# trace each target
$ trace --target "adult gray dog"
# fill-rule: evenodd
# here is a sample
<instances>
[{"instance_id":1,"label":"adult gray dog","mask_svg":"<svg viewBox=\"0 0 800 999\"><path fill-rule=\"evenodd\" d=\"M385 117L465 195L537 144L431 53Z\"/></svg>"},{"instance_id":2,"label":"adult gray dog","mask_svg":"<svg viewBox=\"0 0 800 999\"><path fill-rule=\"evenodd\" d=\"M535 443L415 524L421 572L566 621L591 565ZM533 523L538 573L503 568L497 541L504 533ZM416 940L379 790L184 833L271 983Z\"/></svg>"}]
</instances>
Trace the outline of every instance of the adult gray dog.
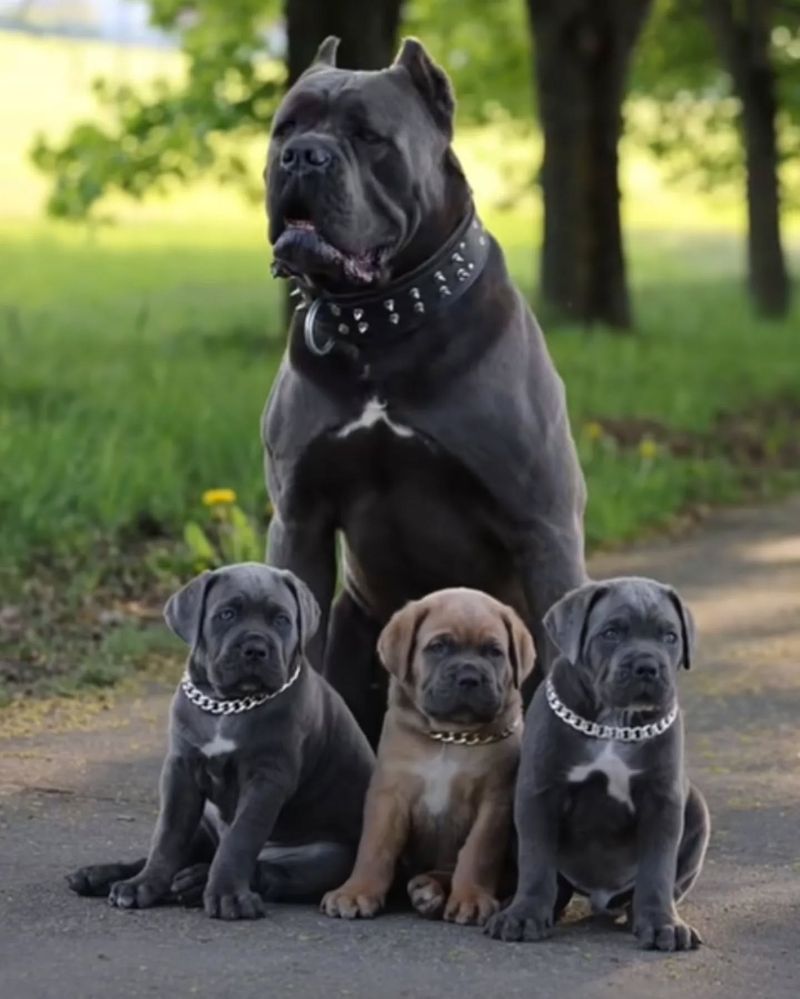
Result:
<instances>
[{"instance_id":1,"label":"adult gray dog","mask_svg":"<svg viewBox=\"0 0 800 999\"><path fill-rule=\"evenodd\" d=\"M288 350L268 400L263 423L268 485L275 509L267 546L270 563L292 570L308 582L322 609L323 622L310 656L342 694L375 743L385 707L385 675L374 654L378 634L393 612L412 599L455 585L483 590L516 609L534 635L540 662L553 656L541 623L545 612L563 593L585 581L582 526L584 487L568 425L563 386L551 362L541 331L507 273L502 252L476 216L469 186L451 146L454 102L449 80L416 39L405 40L393 66L378 72L350 72L335 67L336 38L327 38L312 65L290 90L276 114L265 175L275 274L295 279L299 303L292 322ZM343 589L327 622L336 584L336 533L343 535Z\"/></svg>"},{"instance_id":2,"label":"adult gray dog","mask_svg":"<svg viewBox=\"0 0 800 999\"><path fill-rule=\"evenodd\" d=\"M315 900L342 881L351 869L360 833L363 802L374 763L372 751L339 695L307 664L304 649L318 625L319 611L311 592L294 574L249 562L201 574L170 598L164 612L169 627L191 647L187 672L172 701L168 751L162 771L160 811L147 861L82 868L67 880L78 894L109 894L109 902L121 908L143 908L171 898L191 905L201 898L207 915L223 919L256 918L264 913L262 900Z\"/></svg>"},{"instance_id":3,"label":"adult gray dog","mask_svg":"<svg viewBox=\"0 0 800 999\"><path fill-rule=\"evenodd\" d=\"M519 881L512 905L492 918L486 932L502 940L539 940L549 935L554 922L575 890L590 897L594 909L612 911L632 905L633 929L642 947L668 951L693 949L701 942L697 931L680 919L675 904L688 892L701 870L711 826L703 795L688 781L684 763L683 732L676 691L677 672L690 666L694 629L691 614L672 588L645 578L620 578L586 585L567 595L547 613L545 624L562 653L545 685L538 690L528 710L515 803L515 819L519 843Z\"/></svg>"}]
</instances>

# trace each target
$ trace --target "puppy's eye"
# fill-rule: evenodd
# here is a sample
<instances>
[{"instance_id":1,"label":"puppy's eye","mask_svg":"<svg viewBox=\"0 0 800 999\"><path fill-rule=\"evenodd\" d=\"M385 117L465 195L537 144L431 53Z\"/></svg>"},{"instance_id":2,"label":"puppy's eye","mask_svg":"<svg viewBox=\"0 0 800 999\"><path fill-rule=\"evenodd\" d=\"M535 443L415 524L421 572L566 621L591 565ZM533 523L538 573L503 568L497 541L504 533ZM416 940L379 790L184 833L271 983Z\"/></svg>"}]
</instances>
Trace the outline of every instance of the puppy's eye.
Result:
<instances>
[{"instance_id":1,"label":"puppy's eye","mask_svg":"<svg viewBox=\"0 0 800 999\"><path fill-rule=\"evenodd\" d=\"M602 631L601 637L607 641L618 641L621 637L621 633L620 629L614 626L610 626Z\"/></svg>"},{"instance_id":2,"label":"puppy's eye","mask_svg":"<svg viewBox=\"0 0 800 999\"><path fill-rule=\"evenodd\" d=\"M671 630L665 632L662 636L662 641L668 644L675 644L678 640L678 636L676 632Z\"/></svg>"},{"instance_id":3,"label":"puppy's eye","mask_svg":"<svg viewBox=\"0 0 800 999\"><path fill-rule=\"evenodd\" d=\"M362 126L356 132L357 138L369 145L379 145L385 141L383 137L368 127Z\"/></svg>"},{"instance_id":4,"label":"puppy's eye","mask_svg":"<svg viewBox=\"0 0 800 999\"><path fill-rule=\"evenodd\" d=\"M217 614L218 619L224 622L228 622L233 620L236 616L236 612L232 607L228 607L223 609Z\"/></svg>"},{"instance_id":5,"label":"puppy's eye","mask_svg":"<svg viewBox=\"0 0 800 999\"><path fill-rule=\"evenodd\" d=\"M273 619L273 625L282 630L288 629L291 625L291 620L288 614L282 612L275 615Z\"/></svg>"},{"instance_id":6,"label":"puppy's eye","mask_svg":"<svg viewBox=\"0 0 800 999\"><path fill-rule=\"evenodd\" d=\"M450 642L444 638L435 638L429 642L425 648L425 651L435 654L439 654L447 651L450 647Z\"/></svg>"},{"instance_id":7,"label":"puppy's eye","mask_svg":"<svg viewBox=\"0 0 800 999\"><path fill-rule=\"evenodd\" d=\"M480 647L480 652L483 657L496 657L504 655L504 651L498 643L490 642L491 643L486 643Z\"/></svg>"}]
</instances>

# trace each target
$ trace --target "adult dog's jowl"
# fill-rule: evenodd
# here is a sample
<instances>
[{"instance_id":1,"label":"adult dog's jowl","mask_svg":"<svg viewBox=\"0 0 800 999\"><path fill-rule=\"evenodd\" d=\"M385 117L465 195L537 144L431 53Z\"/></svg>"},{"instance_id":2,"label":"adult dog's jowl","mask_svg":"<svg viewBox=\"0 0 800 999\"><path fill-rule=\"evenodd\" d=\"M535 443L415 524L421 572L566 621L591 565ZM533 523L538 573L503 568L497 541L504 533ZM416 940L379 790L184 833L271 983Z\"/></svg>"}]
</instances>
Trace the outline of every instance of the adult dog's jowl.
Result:
<instances>
[{"instance_id":1,"label":"adult dog's jowl","mask_svg":"<svg viewBox=\"0 0 800 999\"><path fill-rule=\"evenodd\" d=\"M454 101L448 78L416 40L406 40L393 66L378 72L352 72L335 67L336 38L322 44L315 62L289 91L275 118L266 173L269 225L276 274L293 278L299 293L287 353L268 401L263 423L269 489L275 510L269 536L269 561L306 579L322 609L324 620L310 657L342 693L371 739L376 740L385 702L385 680L374 654L377 635L392 613L409 600L454 585L482 589L515 608L532 630L540 660L553 654L541 624L546 609L585 579L582 526L585 491L568 425L563 386L552 364L541 331L506 271L502 251L477 217L468 184L451 147ZM336 579L336 533L341 533L344 588L331 610Z\"/></svg>"}]
</instances>

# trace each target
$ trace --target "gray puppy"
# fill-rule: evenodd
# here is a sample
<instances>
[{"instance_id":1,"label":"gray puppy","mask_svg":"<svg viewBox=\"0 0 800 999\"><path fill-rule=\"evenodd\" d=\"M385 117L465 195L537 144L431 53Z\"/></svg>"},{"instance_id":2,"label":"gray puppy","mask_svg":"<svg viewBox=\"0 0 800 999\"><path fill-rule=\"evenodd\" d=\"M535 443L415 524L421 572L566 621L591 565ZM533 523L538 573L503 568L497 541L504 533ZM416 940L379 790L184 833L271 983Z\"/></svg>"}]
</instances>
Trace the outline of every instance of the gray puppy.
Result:
<instances>
[{"instance_id":1,"label":"gray puppy","mask_svg":"<svg viewBox=\"0 0 800 999\"><path fill-rule=\"evenodd\" d=\"M225 919L254 918L264 914L262 899L318 900L322 893L340 883L351 869L360 832L364 797L373 767L373 753L341 698L306 662L304 649L319 622L319 609L307 586L291 573L250 562L201 574L169 599L164 612L169 627L191 647L186 674L172 701L168 751L161 774L160 811L147 861L82 868L67 880L78 894L109 894L110 903L121 908L143 908L171 898L191 904L201 895L207 915Z\"/></svg>"},{"instance_id":2,"label":"gray puppy","mask_svg":"<svg viewBox=\"0 0 800 999\"><path fill-rule=\"evenodd\" d=\"M677 702L676 680L679 667L690 668L695 630L690 613L673 589L652 580L630 577L589 584L572 591L550 609L544 623L561 652L545 685L539 688L527 713L515 805L515 819L519 843L519 885L510 906L492 918L485 932L500 940L540 940L547 936L575 890L589 897L596 912L632 907L634 933L643 947L667 951L692 949L700 943L699 933L680 919L675 904L688 892L700 872L711 828L705 800L685 775L682 720Z\"/></svg>"}]
</instances>

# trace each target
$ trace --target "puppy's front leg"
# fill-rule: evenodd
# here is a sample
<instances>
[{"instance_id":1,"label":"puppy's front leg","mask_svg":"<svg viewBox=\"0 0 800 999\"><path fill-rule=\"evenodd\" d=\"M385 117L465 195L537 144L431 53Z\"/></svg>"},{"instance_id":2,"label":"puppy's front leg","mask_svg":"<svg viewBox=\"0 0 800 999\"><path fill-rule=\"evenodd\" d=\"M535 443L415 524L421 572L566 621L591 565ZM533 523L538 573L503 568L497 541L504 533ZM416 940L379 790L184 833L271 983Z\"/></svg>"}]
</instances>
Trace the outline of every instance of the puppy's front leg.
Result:
<instances>
[{"instance_id":1,"label":"puppy's front leg","mask_svg":"<svg viewBox=\"0 0 800 999\"><path fill-rule=\"evenodd\" d=\"M163 765L160 783L160 809L147 861L141 872L134 877L112 884L108 901L119 908L145 908L153 905L168 893L174 875L187 863L190 844L202 816L203 796L193 774L190 762L180 755L168 755Z\"/></svg>"},{"instance_id":2,"label":"puppy's front leg","mask_svg":"<svg viewBox=\"0 0 800 999\"><path fill-rule=\"evenodd\" d=\"M538 940L546 938L552 931L557 894L557 856L559 819L564 791L556 786L536 787L522 778L518 784L515 800L514 815L518 841L519 864L518 883L516 893L510 905L490 919L486 927L486 933L494 938L507 941Z\"/></svg>"},{"instance_id":3,"label":"puppy's front leg","mask_svg":"<svg viewBox=\"0 0 800 999\"><path fill-rule=\"evenodd\" d=\"M278 816L291 791L286 785L271 777L259 776L250 779L243 789L234 819L222 837L211 865L207 883L203 896L203 903L206 914L211 917L229 920L258 918L264 915L264 907L260 896L250 888L259 852L268 840Z\"/></svg>"},{"instance_id":4,"label":"puppy's front leg","mask_svg":"<svg viewBox=\"0 0 800 999\"><path fill-rule=\"evenodd\" d=\"M386 894L391 886L397 861L408 837L410 813L407 800L392 786L369 788L365 805L364 825L353 872L344 884L323 896L320 909L328 916L346 918L371 918L384 906Z\"/></svg>"},{"instance_id":5,"label":"puppy's front leg","mask_svg":"<svg viewBox=\"0 0 800 999\"><path fill-rule=\"evenodd\" d=\"M665 951L688 950L697 947L700 942L699 934L679 917L674 900L678 852L684 826L684 804L679 790L660 791L652 788L642 795L641 801L637 803L638 826L637 830L638 852L638 866L633 903L633 926L635 935L643 948Z\"/></svg>"},{"instance_id":6,"label":"puppy's front leg","mask_svg":"<svg viewBox=\"0 0 800 999\"><path fill-rule=\"evenodd\" d=\"M460 924L472 924L483 925L499 907L496 897L497 888L508 850L512 821L512 811L510 801L501 799L498 795L488 795L481 803L475 821L459 854L452 880L451 892L444 911L444 919Z\"/></svg>"}]
</instances>

